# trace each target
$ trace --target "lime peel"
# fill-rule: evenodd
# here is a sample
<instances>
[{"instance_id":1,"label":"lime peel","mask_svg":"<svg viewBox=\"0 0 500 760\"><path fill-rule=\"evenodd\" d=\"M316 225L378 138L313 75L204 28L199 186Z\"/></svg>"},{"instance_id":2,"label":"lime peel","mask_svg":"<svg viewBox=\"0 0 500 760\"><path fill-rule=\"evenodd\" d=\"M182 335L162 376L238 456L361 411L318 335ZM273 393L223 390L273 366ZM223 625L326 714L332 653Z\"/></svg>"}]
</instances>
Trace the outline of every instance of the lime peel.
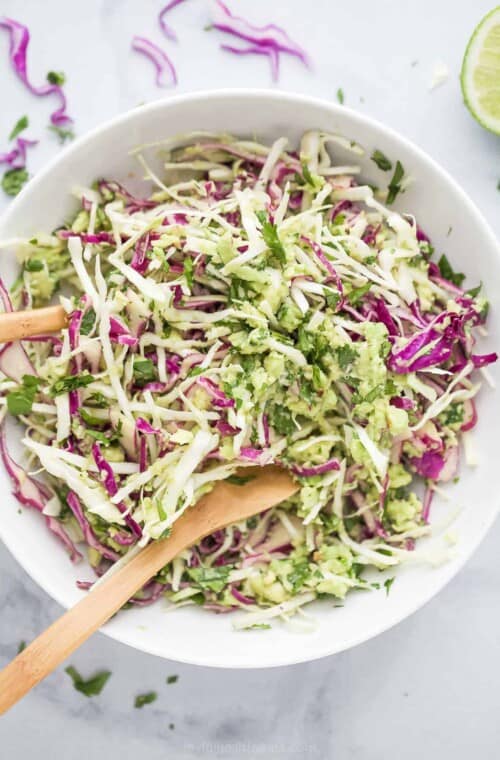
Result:
<instances>
[{"instance_id":1,"label":"lime peel","mask_svg":"<svg viewBox=\"0 0 500 760\"><path fill-rule=\"evenodd\" d=\"M466 49L461 70L461 86L465 104L473 116L482 126L500 136L500 6L498 6L483 18L474 31Z\"/></svg>"}]
</instances>

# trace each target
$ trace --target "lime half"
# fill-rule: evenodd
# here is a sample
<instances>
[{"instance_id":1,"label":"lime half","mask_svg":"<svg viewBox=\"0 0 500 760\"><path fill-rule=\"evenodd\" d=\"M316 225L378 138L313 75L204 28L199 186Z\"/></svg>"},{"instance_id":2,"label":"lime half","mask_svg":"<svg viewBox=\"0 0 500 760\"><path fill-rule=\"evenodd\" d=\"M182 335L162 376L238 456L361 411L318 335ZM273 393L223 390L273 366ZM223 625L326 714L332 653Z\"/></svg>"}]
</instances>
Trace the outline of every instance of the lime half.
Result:
<instances>
[{"instance_id":1,"label":"lime half","mask_svg":"<svg viewBox=\"0 0 500 760\"><path fill-rule=\"evenodd\" d=\"M481 125L495 133L500 135L500 5L483 18L475 30L469 42L464 56L461 73L461 84L464 100L468 108L474 117Z\"/></svg>"}]
</instances>

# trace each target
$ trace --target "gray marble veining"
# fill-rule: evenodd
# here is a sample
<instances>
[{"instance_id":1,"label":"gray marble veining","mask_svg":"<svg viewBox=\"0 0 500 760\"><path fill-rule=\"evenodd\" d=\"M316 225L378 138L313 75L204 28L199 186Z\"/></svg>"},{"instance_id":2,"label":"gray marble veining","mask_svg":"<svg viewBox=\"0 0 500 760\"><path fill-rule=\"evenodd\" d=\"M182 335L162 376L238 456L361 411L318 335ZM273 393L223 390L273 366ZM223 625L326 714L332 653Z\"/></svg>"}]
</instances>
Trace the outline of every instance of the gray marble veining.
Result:
<instances>
[{"instance_id":1,"label":"gray marble veining","mask_svg":"<svg viewBox=\"0 0 500 760\"><path fill-rule=\"evenodd\" d=\"M100 697L89 700L74 690L62 668L0 721L0 756L29 760L35 756L85 760L98 754L110 760L185 758L310 758L316 760L366 760L442 758L496 757L500 738L497 704L490 680L500 668L500 524L496 525L471 562L436 600L391 631L351 651L318 662L267 671L220 671L179 665L142 654L97 634L71 660L86 675L106 667L114 672ZM256 20L279 22L309 47L315 62L315 72L306 72L295 60L283 60L280 87L333 98L342 86L347 104L389 124L422 146L460 181L500 234L498 139L477 127L462 106L457 77L466 40L479 18L492 6L488 0L469 4L438 0L333 3L321 0L305 5L299 0L238 0L240 11ZM0 12L29 24L33 36L30 57L31 74L61 68L68 76L69 107L79 135L116 113L163 95L154 86L150 64L128 52L131 35L144 33L163 43L155 18L161 3L150 0L89 0L84 4L59 0L1 0ZM174 12L180 42L167 48L179 67L179 91L221 86L271 86L267 63L258 59L231 60L218 50L214 34L203 31L207 16L202 0L191 0ZM30 640L61 611L31 580L4 549L0 547L0 664L14 655L20 640ZM0 34L0 137L2 141L21 114L29 112L33 134L43 135L51 104L31 98L10 75L6 76L7 40ZM49 135L32 155L31 170L41 167L60 148ZM434 66L439 59L450 66L451 78L438 90L428 92ZM134 695L149 690L159 691L158 701L140 710L133 709ZM178 683L165 685L166 675L179 674Z\"/></svg>"}]
</instances>

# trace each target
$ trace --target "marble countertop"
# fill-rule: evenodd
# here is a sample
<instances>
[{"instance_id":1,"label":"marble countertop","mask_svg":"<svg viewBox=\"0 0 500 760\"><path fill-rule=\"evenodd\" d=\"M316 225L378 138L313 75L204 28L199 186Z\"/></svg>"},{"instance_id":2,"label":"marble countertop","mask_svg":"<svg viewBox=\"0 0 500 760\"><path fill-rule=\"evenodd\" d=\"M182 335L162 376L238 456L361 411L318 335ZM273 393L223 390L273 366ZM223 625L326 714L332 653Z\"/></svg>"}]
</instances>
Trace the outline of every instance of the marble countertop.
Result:
<instances>
[{"instance_id":1,"label":"marble countertop","mask_svg":"<svg viewBox=\"0 0 500 760\"><path fill-rule=\"evenodd\" d=\"M453 757L457 760L497 756L500 728L491 675L500 670L500 523L495 524L476 556L445 590L425 608L389 632L353 650L314 663L265 671L217 671L162 661L96 635L71 660L86 677L102 667L114 672L100 697L89 700L74 690L64 670L57 671L0 722L1 755L26 760L36 756L83 760L99 754L109 760L185 758L295 758L371 760ZM346 104L386 122L429 152L462 184L500 234L500 196L497 190L500 168L498 139L479 128L462 105L458 77L462 53L475 23L492 7L492 0L458 3L453 0L378 0L351 0L347 3L317 0L307 5L299 0L234 0L230 5L258 23L274 20L310 48L316 67L311 74L292 59L283 59L280 87L334 99L339 86L344 90ZM155 88L150 63L128 52L132 34L143 34L165 44L179 67L179 91L230 86L272 86L266 60L252 58L233 59L218 50L216 40L203 30L208 20L204 0L191 0L171 14L181 39L178 45L164 41L155 23L160 0L89 0L84 4L59 0L2 0L0 11L29 25L32 35L29 64L33 75L52 69L67 72L69 105L79 135L121 111L166 94ZM35 585L4 548L0 547L0 665L13 656L21 639L30 640L61 612L60 607ZM54 136L44 135L50 104L30 97L7 70L7 37L0 31L0 138L2 146L14 122L24 113L30 114L33 134L44 138L30 156L30 171L35 171L60 149ZM451 76L441 87L428 91L436 62L447 63ZM159 700L138 711L132 706L135 694L157 689ZM166 676L178 674L177 684L165 685Z\"/></svg>"}]
</instances>

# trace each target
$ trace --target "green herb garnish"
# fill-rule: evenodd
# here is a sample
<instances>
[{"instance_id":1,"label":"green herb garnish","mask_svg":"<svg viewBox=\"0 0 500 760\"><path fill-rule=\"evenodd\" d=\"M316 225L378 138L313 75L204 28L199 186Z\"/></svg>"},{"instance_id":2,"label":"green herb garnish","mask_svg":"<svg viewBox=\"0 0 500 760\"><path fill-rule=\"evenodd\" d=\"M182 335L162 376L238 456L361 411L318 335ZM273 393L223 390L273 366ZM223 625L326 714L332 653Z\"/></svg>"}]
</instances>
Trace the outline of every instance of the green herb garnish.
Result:
<instances>
[{"instance_id":1,"label":"green herb garnish","mask_svg":"<svg viewBox=\"0 0 500 760\"><path fill-rule=\"evenodd\" d=\"M62 72L49 71L46 78L49 83L53 85L60 86L64 86L66 79L65 74Z\"/></svg>"},{"instance_id":2,"label":"green herb garnish","mask_svg":"<svg viewBox=\"0 0 500 760\"><path fill-rule=\"evenodd\" d=\"M286 253L278 236L277 226L270 222L266 212L262 211L258 211L256 215L262 226L262 233L264 241L271 252L282 263L286 263Z\"/></svg>"},{"instance_id":3,"label":"green herb garnish","mask_svg":"<svg viewBox=\"0 0 500 760\"><path fill-rule=\"evenodd\" d=\"M373 283L369 282L361 286L353 289L347 296L350 304L354 306L358 304L365 294L370 290Z\"/></svg>"},{"instance_id":4,"label":"green herb garnish","mask_svg":"<svg viewBox=\"0 0 500 760\"><path fill-rule=\"evenodd\" d=\"M91 308L83 315L80 327L80 333L85 336L89 335L93 328L95 323L96 318L96 314L95 309Z\"/></svg>"},{"instance_id":5,"label":"green herb garnish","mask_svg":"<svg viewBox=\"0 0 500 760\"><path fill-rule=\"evenodd\" d=\"M100 671L88 680L84 680L77 670L72 666L68 666L64 671L71 677L75 689L88 697L95 696L100 694L111 675L111 671Z\"/></svg>"},{"instance_id":6,"label":"green herb garnish","mask_svg":"<svg viewBox=\"0 0 500 760\"><path fill-rule=\"evenodd\" d=\"M445 425L462 424L464 420L464 408L463 404L459 402L450 404L442 413L441 418Z\"/></svg>"},{"instance_id":7,"label":"green herb garnish","mask_svg":"<svg viewBox=\"0 0 500 760\"><path fill-rule=\"evenodd\" d=\"M383 584L386 591L386 594L388 597L391 587L395 580L395 576L390 578L386 579Z\"/></svg>"},{"instance_id":8,"label":"green herb garnish","mask_svg":"<svg viewBox=\"0 0 500 760\"><path fill-rule=\"evenodd\" d=\"M142 708L144 705L152 703L157 699L158 695L156 691L147 692L147 693L136 695L134 702L134 708Z\"/></svg>"},{"instance_id":9,"label":"green herb garnish","mask_svg":"<svg viewBox=\"0 0 500 760\"><path fill-rule=\"evenodd\" d=\"M438 266L441 274L443 278L451 282L459 287L463 282L465 278L465 274L454 271L449 262L446 256L443 254L440 258L438 262Z\"/></svg>"},{"instance_id":10,"label":"green herb garnish","mask_svg":"<svg viewBox=\"0 0 500 760\"><path fill-rule=\"evenodd\" d=\"M229 574L232 569L230 565L206 568L202 567L187 568L186 572L196 585L203 589L214 591L216 593L220 593L226 586Z\"/></svg>"},{"instance_id":11,"label":"green herb garnish","mask_svg":"<svg viewBox=\"0 0 500 760\"><path fill-rule=\"evenodd\" d=\"M23 167L18 169L10 169L4 173L1 183L3 189L6 194L13 197L17 195L28 180L29 176L27 171Z\"/></svg>"},{"instance_id":12,"label":"green herb garnish","mask_svg":"<svg viewBox=\"0 0 500 760\"><path fill-rule=\"evenodd\" d=\"M88 412L84 408L80 408L78 411L83 421L88 425L92 427L97 426L97 427L106 425L108 421L95 416Z\"/></svg>"},{"instance_id":13,"label":"green herb garnish","mask_svg":"<svg viewBox=\"0 0 500 760\"><path fill-rule=\"evenodd\" d=\"M28 118L25 114L17 121L10 134L8 138L9 141L13 140L25 129L29 126L29 122Z\"/></svg>"},{"instance_id":14,"label":"green herb garnish","mask_svg":"<svg viewBox=\"0 0 500 760\"><path fill-rule=\"evenodd\" d=\"M339 365L341 369L345 369L351 364L352 364L359 355L357 351L353 347L348 344L336 347L335 351Z\"/></svg>"},{"instance_id":15,"label":"green herb garnish","mask_svg":"<svg viewBox=\"0 0 500 760\"><path fill-rule=\"evenodd\" d=\"M287 579L292 586L293 593L297 593L309 576L310 574L310 568L308 559L304 559L294 563L292 571L288 574Z\"/></svg>"},{"instance_id":16,"label":"green herb garnish","mask_svg":"<svg viewBox=\"0 0 500 760\"><path fill-rule=\"evenodd\" d=\"M169 675L166 680L166 683L169 684L173 684L177 682L179 677L178 675Z\"/></svg>"},{"instance_id":17,"label":"green herb garnish","mask_svg":"<svg viewBox=\"0 0 500 760\"><path fill-rule=\"evenodd\" d=\"M86 400L87 404L97 408L106 408L110 406L109 400L100 392L98 391L92 393Z\"/></svg>"},{"instance_id":18,"label":"green herb garnish","mask_svg":"<svg viewBox=\"0 0 500 760\"><path fill-rule=\"evenodd\" d=\"M343 88L338 88L337 90L336 97L337 95L337 100L340 104L344 104L344 93L342 89Z\"/></svg>"},{"instance_id":19,"label":"green herb garnish","mask_svg":"<svg viewBox=\"0 0 500 760\"><path fill-rule=\"evenodd\" d=\"M7 406L9 413L15 416L29 414L32 410L33 403L39 386L40 381L37 377L29 375L23 375L22 384L16 390L10 391L7 395Z\"/></svg>"},{"instance_id":20,"label":"green herb garnish","mask_svg":"<svg viewBox=\"0 0 500 760\"><path fill-rule=\"evenodd\" d=\"M142 386L156 379L156 373L154 364L150 359L134 360L133 369L134 379L138 385Z\"/></svg>"},{"instance_id":21,"label":"green herb garnish","mask_svg":"<svg viewBox=\"0 0 500 760\"><path fill-rule=\"evenodd\" d=\"M380 150L376 149L371 156L371 160L383 171L390 171L392 168L392 163Z\"/></svg>"},{"instance_id":22,"label":"green herb garnish","mask_svg":"<svg viewBox=\"0 0 500 760\"><path fill-rule=\"evenodd\" d=\"M306 162L302 162L301 167L302 165L302 176L306 183L312 186L313 187L315 187L315 183L314 179Z\"/></svg>"},{"instance_id":23,"label":"green herb garnish","mask_svg":"<svg viewBox=\"0 0 500 760\"><path fill-rule=\"evenodd\" d=\"M59 126L55 125L49 125L47 128L58 136L61 144L63 144L68 140L74 139L75 135L73 130Z\"/></svg>"},{"instance_id":24,"label":"green herb garnish","mask_svg":"<svg viewBox=\"0 0 500 760\"><path fill-rule=\"evenodd\" d=\"M480 284L474 288L467 290L466 293L472 298L476 298L479 294L482 288L482 282L480 282Z\"/></svg>"},{"instance_id":25,"label":"green herb garnish","mask_svg":"<svg viewBox=\"0 0 500 760\"><path fill-rule=\"evenodd\" d=\"M290 435L295 432L297 428L294 422L292 414L286 407L275 405L269 416L269 423L274 430L280 435Z\"/></svg>"},{"instance_id":26,"label":"green herb garnish","mask_svg":"<svg viewBox=\"0 0 500 760\"><path fill-rule=\"evenodd\" d=\"M80 388L85 387L93 382L93 376L86 372L76 375L72 375L61 378L53 384L50 390L50 395L54 397Z\"/></svg>"},{"instance_id":27,"label":"green herb garnish","mask_svg":"<svg viewBox=\"0 0 500 760\"><path fill-rule=\"evenodd\" d=\"M404 176L404 170L402 165L399 159L396 163L396 165L393 176L388 186L388 192L386 202L388 206L393 203L397 196L401 191L401 183Z\"/></svg>"}]
</instances>

